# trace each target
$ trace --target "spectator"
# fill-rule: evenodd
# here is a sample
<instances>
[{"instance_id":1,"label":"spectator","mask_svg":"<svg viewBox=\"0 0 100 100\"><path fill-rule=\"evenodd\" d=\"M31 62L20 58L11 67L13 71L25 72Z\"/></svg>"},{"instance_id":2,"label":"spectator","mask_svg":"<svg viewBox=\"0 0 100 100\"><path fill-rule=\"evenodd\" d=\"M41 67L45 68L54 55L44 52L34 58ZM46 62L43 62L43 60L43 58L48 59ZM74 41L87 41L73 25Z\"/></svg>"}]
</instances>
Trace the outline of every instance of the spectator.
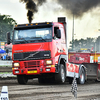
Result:
<instances>
[{"instance_id":1,"label":"spectator","mask_svg":"<svg viewBox=\"0 0 100 100\"><path fill-rule=\"evenodd\" d=\"M6 57L6 60L11 60L11 57L9 53Z\"/></svg>"},{"instance_id":2,"label":"spectator","mask_svg":"<svg viewBox=\"0 0 100 100\"><path fill-rule=\"evenodd\" d=\"M4 54L2 58L4 60L6 60L6 55Z\"/></svg>"}]
</instances>

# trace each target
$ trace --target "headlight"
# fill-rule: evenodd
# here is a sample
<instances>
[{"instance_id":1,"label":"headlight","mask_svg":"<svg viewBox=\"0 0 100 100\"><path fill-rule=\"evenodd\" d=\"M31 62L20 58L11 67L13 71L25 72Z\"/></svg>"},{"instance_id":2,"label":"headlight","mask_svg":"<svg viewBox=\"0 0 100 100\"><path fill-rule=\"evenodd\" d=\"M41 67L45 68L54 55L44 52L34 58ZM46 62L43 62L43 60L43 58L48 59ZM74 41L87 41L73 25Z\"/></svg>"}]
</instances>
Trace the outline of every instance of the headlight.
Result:
<instances>
[{"instance_id":1,"label":"headlight","mask_svg":"<svg viewBox=\"0 0 100 100\"><path fill-rule=\"evenodd\" d=\"M52 60L46 60L46 64L52 64Z\"/></svg>"},{"instance_id":2,"label":"headlight","mask_svg":"<svg viewBox=\"0 0 100 100\"><path fill-rule=\"evenodd\" d=\"M14 67L19 67L19 63L14 63Z\"/></svg>"}]
</instances>

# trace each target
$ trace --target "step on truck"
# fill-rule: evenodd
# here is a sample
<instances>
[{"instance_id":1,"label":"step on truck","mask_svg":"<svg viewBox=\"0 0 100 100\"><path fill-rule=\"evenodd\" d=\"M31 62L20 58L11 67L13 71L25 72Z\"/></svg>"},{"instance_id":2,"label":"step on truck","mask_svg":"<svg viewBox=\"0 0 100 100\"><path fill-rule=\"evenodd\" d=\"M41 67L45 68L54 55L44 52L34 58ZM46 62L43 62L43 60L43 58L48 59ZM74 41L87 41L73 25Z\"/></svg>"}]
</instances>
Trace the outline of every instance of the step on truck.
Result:
<instances>
[{"instance_id":1,"label":"step on truck","mask_svg":"<svg viewBox=\"0 0 100 100\"><path fill-rule=\"evenodd\" d=\"M58 17L58 22L53 22L35 23L26 24L16 25L14 28L13 37L12 35L12 40L10 38L11 37L9 31L7 34L7 43L10 44L11 42L12 41L12 61L13 59L12 67L12 71L14 75L17 75L17 79L19 84L26 84L28 81L28 79L38 78L38 82L41 83L52 81L63 83L64 83L67 77L68 80L71 84L74 76L75 75L79 84L84 84L87 79L87 75L86 68L85 66L81 64L77 64L69 63L68 60L68 55L67 36L67 27L66 18L64 17L60 17L59 19Z\"/></svg>"}]
</instances>

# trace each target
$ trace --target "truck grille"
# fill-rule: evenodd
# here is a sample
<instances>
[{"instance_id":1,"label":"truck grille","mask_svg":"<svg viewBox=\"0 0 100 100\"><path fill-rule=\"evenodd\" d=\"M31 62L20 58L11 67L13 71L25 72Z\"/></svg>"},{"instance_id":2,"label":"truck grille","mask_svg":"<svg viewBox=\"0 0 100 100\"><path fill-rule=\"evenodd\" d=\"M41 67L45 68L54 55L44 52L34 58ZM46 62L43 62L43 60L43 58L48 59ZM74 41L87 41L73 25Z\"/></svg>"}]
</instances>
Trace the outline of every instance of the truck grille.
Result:
<instances>
[{"instance_id":1,"label":"truck grille","mask_svg":"<svg viewBox=\"0 0 100 100\"><path fill-rule=\"evenodd\" d=\"M24 62L24 64L25 68L38 67L40 66L40 61L31 61L29 62Z\"/></svg>"},{"instance_id":2,"label":"truck grille","mask_svg":"<svg viewBox=\"0 0 100 100\"><path fill-rule=\"evenodd\" d=\"M42 59L46 59L51 58L51 54L50 51L38 51L36 52L30 52L18 53L14 53L13 57L14 55L13 59L14 57L14 60L21 60L19 61L24 60L33 60Z\"/></svg>"}]
</instances>

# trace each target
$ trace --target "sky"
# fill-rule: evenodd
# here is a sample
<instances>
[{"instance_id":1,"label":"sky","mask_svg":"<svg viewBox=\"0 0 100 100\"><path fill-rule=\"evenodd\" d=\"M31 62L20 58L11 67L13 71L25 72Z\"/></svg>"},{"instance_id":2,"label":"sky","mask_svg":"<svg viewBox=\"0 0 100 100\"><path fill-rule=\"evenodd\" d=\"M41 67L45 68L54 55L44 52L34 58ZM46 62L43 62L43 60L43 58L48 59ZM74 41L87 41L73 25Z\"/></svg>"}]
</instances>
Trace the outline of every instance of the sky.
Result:
<instances>
[{"instance_id":1,"label":"sky","mask_svg":"<svg viewBox=\"0 0 100 100\"><path fill-rule=\"evenodd\" d=\"M97 36L100 36L100 31L97 30L100 29L100 7L95 7L97 8L93 8L92 10L85 13L84 14L81 18L77 18L77 20L75 17L74 24L74 39L79 39L83 38L86 39L88 37L93 37L97 38ZM53 22L57 22L57 17L66 17L67 19L67 27L68 39L68 43L72 40L72 36L73 22L73 15L69 17L67 15L63 9L62 11L62 6L58 4L57 4L56 0L55 1L53 0L49 0L41 6L39 8L38 12L34 15L34 19L33 19L32 23L39 22L47 22L45 21ZM17 24L19 24L28 23L27 16L27 10L25 8L25 4L21 2L18 1L20 0L0 0L0 14L3 15L3 14L7 15L11 15L11 16L15 21L16 19Z\"/></svg>"}]
</instances>

